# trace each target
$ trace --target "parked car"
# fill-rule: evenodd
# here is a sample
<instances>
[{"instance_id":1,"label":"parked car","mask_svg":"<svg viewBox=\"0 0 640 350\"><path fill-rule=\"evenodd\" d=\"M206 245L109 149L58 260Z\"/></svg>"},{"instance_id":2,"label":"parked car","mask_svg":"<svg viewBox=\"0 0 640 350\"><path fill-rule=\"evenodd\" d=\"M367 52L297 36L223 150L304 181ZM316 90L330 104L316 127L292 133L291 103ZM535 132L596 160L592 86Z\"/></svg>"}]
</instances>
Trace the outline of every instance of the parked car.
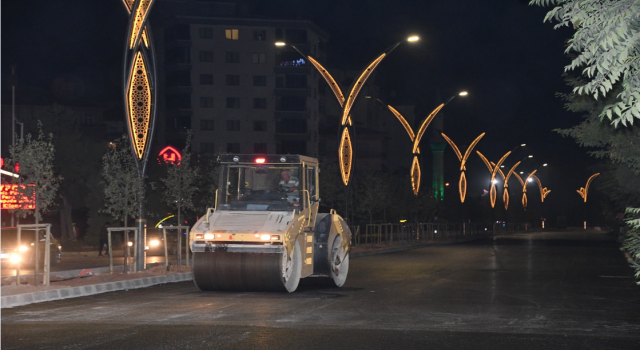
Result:
<instances>
[{"instance_id":1,"label":"parked car","mask_svg":"<svg viewBox=\"0 0 640 350\"><path fill-rule=\"evenodd\" d=\"M21 230L21 237L20 246L18 246L17 227L3 227L1 230L1 262L3 265L8 264L12 266L17 266L19 262L22 266L35 264L35 235L33 230ZM58 265L61 261L61 247L57 239L51 237L50 242L51 266ZM38 248L40 261L42 262L44 258L46 238L45 237L45 231L40 231L38 235L39 237L39 243Z\"/></svg>"}]
</instances>

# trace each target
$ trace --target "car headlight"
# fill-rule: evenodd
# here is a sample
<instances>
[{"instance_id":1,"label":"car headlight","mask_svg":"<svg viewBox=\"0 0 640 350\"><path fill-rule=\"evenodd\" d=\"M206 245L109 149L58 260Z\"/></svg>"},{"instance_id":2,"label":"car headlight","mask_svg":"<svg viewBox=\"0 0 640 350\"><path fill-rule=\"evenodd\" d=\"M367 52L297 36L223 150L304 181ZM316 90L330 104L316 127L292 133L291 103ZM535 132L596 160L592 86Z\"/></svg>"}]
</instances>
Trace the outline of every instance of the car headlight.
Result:
<instances>
[{"instance_id":1,"label":"car headlight","mask_svg":"<svg viewBox=\"0 0 640 350\"><path fill-rule=\"evenodd\" d=\"M159 246L160 242L159 240L155 239L150 241L150 246L152 247Z\"/></svg>"}]
</instances>

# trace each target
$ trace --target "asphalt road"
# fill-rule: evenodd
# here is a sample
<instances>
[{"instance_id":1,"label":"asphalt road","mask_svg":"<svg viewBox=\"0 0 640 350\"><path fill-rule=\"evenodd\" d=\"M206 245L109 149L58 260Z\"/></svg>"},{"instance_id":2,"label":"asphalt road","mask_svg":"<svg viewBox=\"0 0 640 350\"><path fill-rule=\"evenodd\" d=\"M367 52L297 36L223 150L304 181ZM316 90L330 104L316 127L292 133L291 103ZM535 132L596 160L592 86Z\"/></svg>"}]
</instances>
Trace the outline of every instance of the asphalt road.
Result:
<instances>
[{"instance_id":1,"label":"asphalt road","mask_svg":"<svg viewBox=\"0 0 640 350\"><path fill-rule=\"evenodd\" d=\"M431 247L351 259L348 282L341 289L318 286L308 280L293 294L263 293L199 292L191 282L171 284L144 289L110 293L2 310L2 349L375 349L640 349L640 287L635 284L633 274L617 244L604 235L576 233L547 233L543 234L523 234L446 246Z\"/></svg>"}]
</instances>

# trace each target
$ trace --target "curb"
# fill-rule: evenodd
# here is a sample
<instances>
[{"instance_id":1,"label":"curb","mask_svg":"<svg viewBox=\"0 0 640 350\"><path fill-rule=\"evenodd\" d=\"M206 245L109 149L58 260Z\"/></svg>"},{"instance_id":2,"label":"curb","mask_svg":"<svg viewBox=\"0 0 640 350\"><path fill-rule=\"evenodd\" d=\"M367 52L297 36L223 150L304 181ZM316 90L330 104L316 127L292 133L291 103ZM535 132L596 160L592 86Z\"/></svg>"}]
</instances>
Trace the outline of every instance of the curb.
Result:
<instances>
[{"instance_id":1,"label":"curb","mask_svg":"<svg viewBox=\"0 0 640 350\"><path fill-rule=\"evenodd\" d=\"M143 288L161 284L192 280L192 272L183 273L160 276L148 277L136 279L84 286L63 288L30 293L27 293L1 297L1 308L9 308L36 303L59 300L78 297L87 296L109 292L133 289Z\"/></svg>"}]
</instances>

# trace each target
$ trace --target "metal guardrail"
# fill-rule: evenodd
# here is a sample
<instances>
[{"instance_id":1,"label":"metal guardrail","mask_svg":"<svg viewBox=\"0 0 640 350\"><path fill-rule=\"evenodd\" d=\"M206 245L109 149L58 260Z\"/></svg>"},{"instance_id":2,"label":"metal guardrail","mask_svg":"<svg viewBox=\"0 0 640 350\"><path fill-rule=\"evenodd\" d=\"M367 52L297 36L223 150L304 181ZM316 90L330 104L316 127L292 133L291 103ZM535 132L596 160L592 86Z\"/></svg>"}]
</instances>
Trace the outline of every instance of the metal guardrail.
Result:
<instances>
[{"instance_id":1,"label":"metal guardrail","mask_svg":"<svg viewBox=\"0 0 640 350\"><path fill-rule=\"evenodd\" d=\"M357 246L363 244L390 244L394 242L404 242L429 241L444 238L481 236L517 232L515 231L526 227L523 225L516 225L512 223L507 224L497 223L492 224L480 223L461 223L449 224L427 223L386 223L382 224L369 224L365 225L365 229L363 233L359 226L351 226L352 236L352 246Z\"/></svg>"}]
</instances>

